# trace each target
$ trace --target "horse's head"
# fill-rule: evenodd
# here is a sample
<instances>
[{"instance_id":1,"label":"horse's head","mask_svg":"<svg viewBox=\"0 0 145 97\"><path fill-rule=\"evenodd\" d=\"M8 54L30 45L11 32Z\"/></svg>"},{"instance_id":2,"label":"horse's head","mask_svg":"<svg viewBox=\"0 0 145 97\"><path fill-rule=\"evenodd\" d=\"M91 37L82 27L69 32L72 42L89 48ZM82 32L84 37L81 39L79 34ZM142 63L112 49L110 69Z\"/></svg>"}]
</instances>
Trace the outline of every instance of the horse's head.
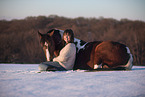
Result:
<instances>
[{"instance_id":1,"label":"horse's head","mask_svg":"<svg viewBox=\"0 0 145 97\"><path fill-rule=\"evenodd\" d=\"M38 34L40 38L40 43L43 48L44 51L46 56L47 61L51 61L53 58L55 47L54 41L52 37L48 34L43 34L38 31Z\"/></svg>"},{"instance_id":2,"label":"horse's head","mask_svg":"<svg viewBox=\"0 0 145 97\"><path fill-rule=\"evenodd\" d=\"M47 61L51 61L52 60L54 55L57 56L58 56L60 51L64 46L64 41L62 41L61 35L59 30L57 30L53 29L49 31L45 34L43 34L38 31L39 37L40 35L40 40L41 46L42 46L46 56L47 60Z\"/></svg>"}]
</instances>

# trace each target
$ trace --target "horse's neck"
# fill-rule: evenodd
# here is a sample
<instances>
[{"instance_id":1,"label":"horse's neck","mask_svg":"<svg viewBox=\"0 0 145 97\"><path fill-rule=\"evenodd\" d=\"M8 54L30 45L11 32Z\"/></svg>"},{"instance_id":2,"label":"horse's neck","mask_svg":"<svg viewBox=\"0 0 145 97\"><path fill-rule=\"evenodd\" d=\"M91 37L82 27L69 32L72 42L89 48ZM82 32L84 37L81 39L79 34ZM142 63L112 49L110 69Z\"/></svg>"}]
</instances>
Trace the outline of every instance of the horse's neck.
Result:
<instances>
[{"instance_id":1,"label":"horse's neck","mask_svg":"<svg viewBox=\"0 0 145 97\"><path fill-rule=\"evenodd\" d=\"M54 55L57 56L58 56L60 51L64 46L64 42L62 40L58 41L56 44L55 42L55 46Z\"/></svg>"}]
</instances>

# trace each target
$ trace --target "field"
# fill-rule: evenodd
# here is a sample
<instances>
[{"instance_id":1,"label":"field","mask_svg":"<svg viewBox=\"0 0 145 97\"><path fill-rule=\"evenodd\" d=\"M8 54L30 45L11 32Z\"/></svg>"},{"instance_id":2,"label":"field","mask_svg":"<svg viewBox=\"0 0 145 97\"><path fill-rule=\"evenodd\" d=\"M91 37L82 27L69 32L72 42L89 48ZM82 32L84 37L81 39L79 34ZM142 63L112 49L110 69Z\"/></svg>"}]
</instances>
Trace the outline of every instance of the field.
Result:
<instances>
[{"instance_id":1,"label":"field","mask_svg":"<svg viewBox=\"0 0 145 97\"><path fill-rule=\"evenodd\" d=\"M133 66L132 70L128 71L105 71L89 72L85 72L85 70L81 70L73 71L72 70L68 71L45 72L43 72L39 73L38 66L38 64L0 64L0 97L61 97L112 97L145 97L145 66Z\"/></svg>"}]
</instances>

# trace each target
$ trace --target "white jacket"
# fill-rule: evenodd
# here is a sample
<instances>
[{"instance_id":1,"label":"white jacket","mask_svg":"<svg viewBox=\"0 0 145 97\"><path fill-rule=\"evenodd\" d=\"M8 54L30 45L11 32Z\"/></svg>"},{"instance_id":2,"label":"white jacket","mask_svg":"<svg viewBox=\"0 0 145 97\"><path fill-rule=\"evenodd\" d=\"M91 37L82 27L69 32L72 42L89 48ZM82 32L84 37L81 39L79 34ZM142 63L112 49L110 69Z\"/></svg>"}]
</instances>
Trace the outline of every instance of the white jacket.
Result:
<instances>
[{"instance_id":1,"label":"white jacket","mask_svg":"<svg viewBox=\"0 0 145 97\"><path fill-rule=\"evenodd\" d=\"M54 58L53 61L55 61L59 62L59 64L63 67L68 70L73 69L74 64L76 56L76 48L74 43L68 43L60 52L58 57Z\"/></svg>"}]
</instances>

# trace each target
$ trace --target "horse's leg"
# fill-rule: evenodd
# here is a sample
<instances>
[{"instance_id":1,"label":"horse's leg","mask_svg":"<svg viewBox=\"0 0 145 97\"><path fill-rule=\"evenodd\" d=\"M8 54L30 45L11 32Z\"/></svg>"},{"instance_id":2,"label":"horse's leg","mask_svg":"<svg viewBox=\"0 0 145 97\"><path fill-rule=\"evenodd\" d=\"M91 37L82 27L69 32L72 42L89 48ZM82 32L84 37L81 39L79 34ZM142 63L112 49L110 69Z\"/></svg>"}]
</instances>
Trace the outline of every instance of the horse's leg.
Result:
<instances>
[{"instance_id":1,"label":"horse's leg","mask_svg":"<svg viewBox=\"0 0 145 97\"><path fill-rule=\"evenodd\" d=\"M94 50L94 68L93 69L103 68L102 67L102 60L100 54L98 50L98 46L100 46L99 45L95 46L96 47L92 50Z\"/></svg>"},{"instance_id":2,"label":"horse's leg","mask_svg":"<svg viewBox=\"0 0 145 97\"><path fill-rule=\"evenodd\" d=\"M112 43L108 42L104 42L100 43L100 44L96 46L95 50L94 65L95 63L94 68L94 69L103 68L108 69L112 67L113 67L114 63L116 63L114 59L116 58L113 58L118 56L114 56L116 55L112 52L113 48Z\"/></svg>"},{"instance_id":3,"label":"horse's leg","mask_svg":"<svg viewBox=\"0 0 145 97\"><path fill-rule=\"evenodd\" d=\"M94 57L94 68L93 69L103 68L102 67L102 60L97 52L95 52Z\"/></svg>"}]
</instances>

